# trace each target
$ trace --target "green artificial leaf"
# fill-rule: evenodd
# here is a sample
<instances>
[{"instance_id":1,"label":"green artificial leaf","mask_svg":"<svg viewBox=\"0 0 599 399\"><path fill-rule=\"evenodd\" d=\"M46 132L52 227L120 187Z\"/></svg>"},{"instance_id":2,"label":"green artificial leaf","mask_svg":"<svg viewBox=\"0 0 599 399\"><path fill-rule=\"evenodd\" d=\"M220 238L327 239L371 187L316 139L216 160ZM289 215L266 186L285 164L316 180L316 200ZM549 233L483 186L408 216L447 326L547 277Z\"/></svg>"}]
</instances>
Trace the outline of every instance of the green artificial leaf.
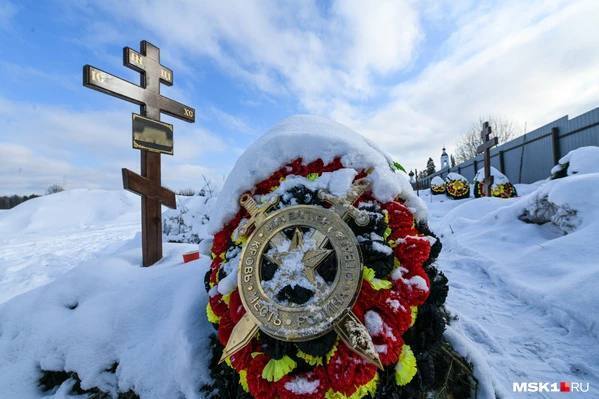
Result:
<instances>
[{"instance_id":1,"label":"green artificial leaf","mask_svg":"<svg viewBox=\"0 0 599 399\"><path fill-rule=\"evenodd\" d=\"M395 170L399 170L405 172L403 173L407 173L407 171L405 169L399 162L393 161L393 167Z\"/></svg>"}]
</instances>

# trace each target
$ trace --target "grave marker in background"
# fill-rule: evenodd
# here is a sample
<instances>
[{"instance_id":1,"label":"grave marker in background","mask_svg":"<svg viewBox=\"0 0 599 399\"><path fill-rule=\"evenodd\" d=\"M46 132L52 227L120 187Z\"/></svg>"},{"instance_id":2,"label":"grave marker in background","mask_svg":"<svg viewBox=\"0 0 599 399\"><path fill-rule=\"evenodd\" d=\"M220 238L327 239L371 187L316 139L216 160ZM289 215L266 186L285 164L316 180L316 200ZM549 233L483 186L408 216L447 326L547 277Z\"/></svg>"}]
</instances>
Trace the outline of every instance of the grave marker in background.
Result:
<instances>
[{"instance_id":1,"label":"grave marker in background","mask_svg":"<svg viewBox=\"0 0 599 399\"><path fill-rule=\"evenodd\" d=\"M484 174L485 176L482 185L483 194L490 197L493 193L491 192L493 183L494 180L490 170L491 162L490 149L494 146L498 144L498 137L489 138L492 133L492 130L488 122L484 122L482 131L481 132L481 136L483 143L477 147L477 153L484 153Z\"/></svg>"}]
</instances>

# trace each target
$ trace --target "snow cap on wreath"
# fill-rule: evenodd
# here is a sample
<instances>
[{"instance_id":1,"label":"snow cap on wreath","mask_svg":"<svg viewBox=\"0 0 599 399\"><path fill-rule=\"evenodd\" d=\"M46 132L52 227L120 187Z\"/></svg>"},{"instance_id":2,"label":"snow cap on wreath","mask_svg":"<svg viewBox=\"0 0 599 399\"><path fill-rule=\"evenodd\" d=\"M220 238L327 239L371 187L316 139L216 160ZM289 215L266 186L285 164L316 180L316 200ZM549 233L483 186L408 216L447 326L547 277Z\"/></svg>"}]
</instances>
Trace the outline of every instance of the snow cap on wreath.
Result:
<instances>
[{"instance_id":1,"label":"snow cap on wreath","mask_svg":"<svg viewBox=\"0 0 599 399\"><path fill-rule=\"evenodd\" d=\"M439 176L435 176L431 181L430 185L431 191L433 195L442 194L446 192L445 181Z\"/></svg>"},{"instance_id":2,"label":"snow cap on wreath","mask_svg":"<svg viewBox=\"0 0 599 399\"><path fill-rule=\"evenodd\" d=\"M322 117L305 115L296 115L283 120L249 146L239 158L225 182L216 202L219 204L212 215L208 227L211 233L217 233L239 210L239 197L245 192L253 190L255 185L271 176L275 172L292 161L299 159L306 165L319 160L325 165L338 158L344 168L359 170L374 169L370 176L373 184L372 194L379 201L386 202L398 197L403 198L418 220L426 220L426 208L421 200L412 189L407 174L392 169L393 160L373 142L345 126Z\"/></svg>"}]
</instances>

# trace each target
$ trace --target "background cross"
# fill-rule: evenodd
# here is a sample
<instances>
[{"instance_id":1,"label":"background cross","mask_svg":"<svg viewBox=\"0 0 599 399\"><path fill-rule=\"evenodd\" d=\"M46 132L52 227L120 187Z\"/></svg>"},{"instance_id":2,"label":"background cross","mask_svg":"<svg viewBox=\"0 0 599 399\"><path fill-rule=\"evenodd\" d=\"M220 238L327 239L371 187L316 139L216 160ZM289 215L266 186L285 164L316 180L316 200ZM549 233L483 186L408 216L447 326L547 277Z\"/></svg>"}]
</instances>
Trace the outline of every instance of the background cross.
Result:
<instances>
[{"instance_id":1,"label":"background cross","mask_svg":"<svg viewBox=\"0 0 599 399\"><path fill-rule=\"evenodd\" d=\"M492 130L488 122L484 122L482 131L481 132L481 138L483 143L477 147L477 153L484 153L484 179L482 185L483 194L487 196L492 196L492 186L494 181L494 177L492 176L490 171L491 163L490 149L494 146L498 144L498 137L489 138L492 133Z\"/></svg>"},{"instance_id":2,"label":"background cross","mask_svg":"<svg viewBox=\"0 0 599 399\"><path fill-rule=\"evenodd\" d=\"M160 49L145 40L140 42L140 53L126 46L123 50L123 65L140 72L140 85L134 84L89 65L85 65L83 69L83 82L84 86L139 105L141 115L156 121L160 121L160 114L164 113L179 119L193 123L195 119L195 109L168 98L160 95L160 84L173 85L173 71L160 64ZM128 190L140 195L142 199L142 238L143 266L150 266L162 258L162 231L161 204L176 209L175 193L161 186L161 162L160 153L145 149L141 149L141 175L125 168L122 169L123 187Z\"/></svg>"}]
</instances>

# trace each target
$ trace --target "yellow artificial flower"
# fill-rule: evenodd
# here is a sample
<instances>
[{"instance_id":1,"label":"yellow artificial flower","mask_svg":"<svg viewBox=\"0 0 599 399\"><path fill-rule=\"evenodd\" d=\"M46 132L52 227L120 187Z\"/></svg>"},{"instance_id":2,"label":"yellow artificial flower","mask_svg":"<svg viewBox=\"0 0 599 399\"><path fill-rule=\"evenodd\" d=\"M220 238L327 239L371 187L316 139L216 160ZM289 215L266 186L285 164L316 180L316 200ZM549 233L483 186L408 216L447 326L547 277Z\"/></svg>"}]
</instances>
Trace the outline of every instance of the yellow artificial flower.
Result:
<instances>
[{"instance_id":1,"label":"yellow artificial flower","mask_svg":"<svg viewBox=\"0 0 599 399\"><path fill-rule=\"evenodd\" d=\"M404 344L400 355L399 360L395 367L395 381L397 385L403 386L408 384L413 378L417 372L416 359L412 350L408 344Z\"/></svg>"},{"instance_id":2,"label":"yellow artificial flower","mask_svg":"<svg viewBox=\"0 0 599 399\"><path fill-rule=\"evenodd\" d=\"M270 382L276 382L278 381L294 369L296 368L297 364L293 359L286 355L279 359L271 359L266 365L263 370L262 374L262 378Z\"/></svg>"}]
</instances>

